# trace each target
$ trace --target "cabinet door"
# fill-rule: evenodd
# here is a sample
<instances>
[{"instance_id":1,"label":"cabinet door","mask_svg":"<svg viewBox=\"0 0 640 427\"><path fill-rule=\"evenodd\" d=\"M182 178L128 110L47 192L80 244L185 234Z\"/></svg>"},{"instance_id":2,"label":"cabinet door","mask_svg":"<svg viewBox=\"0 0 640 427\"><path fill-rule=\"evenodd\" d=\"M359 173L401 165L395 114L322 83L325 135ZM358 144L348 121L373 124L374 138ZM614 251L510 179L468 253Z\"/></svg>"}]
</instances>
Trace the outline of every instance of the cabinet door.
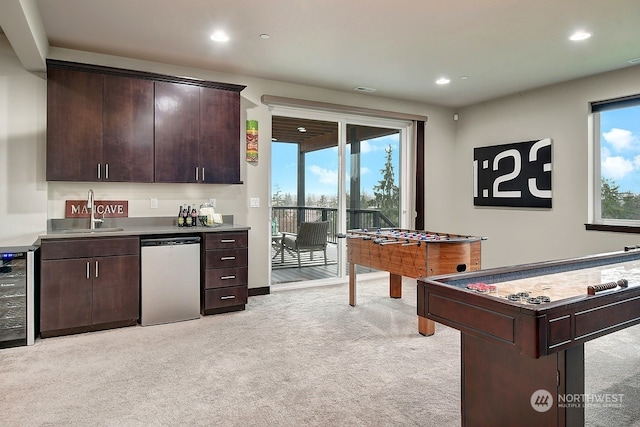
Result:
<instances>
[{"instance_id":1,"label":"cabinet door","mask_svg":"<svg viewBox=\"0 0 640 427\"><path fill-rule=\"evenodd\" d=\"M200 126L199 167L204 170L202 181L208 183L240 183L240 96L238 92L207 88L200 88Z\"/></svg>"},{"instance_id":2,"label":"cabinet door","mask_svg":"<svg viewBox=\"0 0 640 427\"><path fill-rule=\"evenodd\" d=\"M139 258L136 254L127 256L99 257L92 259L93 291L93 300L92 323L96 324L139 319Z\"/></svg>"},{"instance_id":3,"label":"cabinet door","mask_svg":"<svg viewBox=\"0 0 640 427\"><path fill-rule=\"evenodd\" d=\"M155 82L155 182L196 182L196 169L198 165L199 114L199 100L200 88L192 85L162 82Z\"/></svg>"},{"instance_id":4,"label":"cabinet door","mask_svg":"<svg viewBox=\"0 0 640 427\"><path fill-rule=\"evenodd\" d=\"M46 179L52 181L98 181L98 169L102 160L102 100L103 78L101 74L52 68L47 71L47 132Z\"/></svg>"},{"instance_id":5,"label":"cabinet door","mask_svg":"<svg viewBox=\"0 0 640 427\"><path fill-rule=\"evenodd\" d=\"M152 81L118 76L104 75L103 115L103 148L102 157L104 171L103 178L109 181L140 182L153 182L154 130L154 90Z\"/></svg>"},{"instance_id":6,"label":"cabinet door","mask_svg":"<svg viewBox=\"0 0 640 427\"><path fill-rule=\"evenodd\" d=\"M40 322L40 330L44 333L55 330L86 326L91 323L91 304L92 294L91 259L87 258L77 259L46 260L41 262Z\"/></svg>"}]
</instances>

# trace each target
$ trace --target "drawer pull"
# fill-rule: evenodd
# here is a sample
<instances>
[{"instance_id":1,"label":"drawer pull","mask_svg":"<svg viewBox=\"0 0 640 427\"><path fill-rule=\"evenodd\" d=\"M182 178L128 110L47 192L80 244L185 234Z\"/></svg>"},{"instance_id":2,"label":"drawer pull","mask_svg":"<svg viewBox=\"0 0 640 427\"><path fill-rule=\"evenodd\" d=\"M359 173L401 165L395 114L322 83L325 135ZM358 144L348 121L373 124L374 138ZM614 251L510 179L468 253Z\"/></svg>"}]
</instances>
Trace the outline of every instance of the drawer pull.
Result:
<instances>
[{"instance_id":1,"label":"drawer pull","mask_svg":"<svg viewBox=\"0 0 640 427\"><path fill-rule=\"evenodd\" d=\"M220 242L223 243L235 243L236 240L234 239L221 239Z\"/></svg>"},{"instance_id":2,"label":"drawer pull","mask_svg":"<svg viewBox=\"0 0 640 427\"><path fill-rule=\"evenodd\" d=\"M234 299L237 297L234 295L229 295L227 296L221 296L220 299L223 300Z\"/></svg>"},{"instance_id":3,"label":"drawer pull","mask_svg":"<svg viewBox=\"0 0 640 427\"><path fill-rule=\"evenodd\" d=\"M220 257L221 261L231 260L235 260L237 258L234 256L228 256L226 257Z\"/></svg>"},{"instance_id":4,"label":"drawer pull","mask_svg":"<svg viewBox=\"0 0 640 427\"><path fill-rule=\"evenodd\" d=\"M228 276L221 276L220 279L223 280L234 279L237 277L234 275L230 275Z\"/></svg>"}]
</instances>

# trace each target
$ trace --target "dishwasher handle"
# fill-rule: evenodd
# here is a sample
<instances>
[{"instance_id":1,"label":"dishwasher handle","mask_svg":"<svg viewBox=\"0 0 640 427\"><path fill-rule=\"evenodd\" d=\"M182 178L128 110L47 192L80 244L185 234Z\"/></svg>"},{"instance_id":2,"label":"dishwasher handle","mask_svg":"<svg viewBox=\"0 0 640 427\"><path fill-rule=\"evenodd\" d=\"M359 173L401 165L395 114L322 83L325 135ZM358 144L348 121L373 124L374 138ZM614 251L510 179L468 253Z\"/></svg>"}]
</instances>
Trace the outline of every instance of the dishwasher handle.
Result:
<instances>
[{"instance_id":1,"label":"dishwasher handle","mask_svg":"<svg viewBox=\"0 0 640 427\"><path fill-rule=\"evenodd\" d=\"M141 239L141 247L162 246L186 245L189 244L200 244L201 238L197 236L191 236L189 237L173 237L161 238Z\"/></svg>"}]
</instances>

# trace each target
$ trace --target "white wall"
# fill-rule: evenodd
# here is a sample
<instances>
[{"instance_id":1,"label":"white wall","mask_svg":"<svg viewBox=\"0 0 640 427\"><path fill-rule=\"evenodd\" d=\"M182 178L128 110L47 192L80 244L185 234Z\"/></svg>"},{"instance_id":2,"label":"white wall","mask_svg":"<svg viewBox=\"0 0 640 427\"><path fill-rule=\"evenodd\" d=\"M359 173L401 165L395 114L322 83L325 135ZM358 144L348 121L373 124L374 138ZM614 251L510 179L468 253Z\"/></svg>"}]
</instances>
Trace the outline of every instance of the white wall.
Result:
<instances>
[{"instance_id":1,"label":"white wall","mask_svg":"<svg viewBox=\"0 0 640 427\"><path fill-rule=\"evenodd\" d=\"M523 93L461 109L456 127L455 163L449 166L458 170L452 198L440 193L435 193L442 203L453 201L455 214L444 226L454 228L458 226L465 232L483 235L489 238L483 245L482 262L484 268L577 256L622 249L624 245L639 243L640 237L633 234L587 231L584 224L589 222L590 198L590 155L589 102L640 93L640 67L632 67L621 70ZM546 138L552 138L552 179L553 209L477 208L473 206L472 179L473 148L477 147Z\"/></svg>"},{"instance_id":2,"label":"white wall","mask_svg":"<svg viewBox=\"0 0 640 427\"><path fill-rule=\"evenodd\" d=\"M49 53L49 58L154 72L171 75L187 76L248 86L241 94L241 158L244 159L244 124L247 119L259 120L259 162L253 163L241 162L241 177L243 185L151 184L115 183L81 183L45 182L46 81L25 71L4 37L0 33L0 84L12 91L0 91L0 173L18 174L9 181L3 180L0 184L3 199L0 203L0 244L11 243L30 244L45 231L47 218L63 218L65 200L86 198L88 189L92 187L98 200L128 200L130 217L174 216L182 203L200 203L216 197L217 211L235 216L236 223L250 226L249 241L249 288L269 286L270 238L270 170L271 114L269 108L260 102L261 96L265 94L430 116L426 131L427 138L433 137L435 143L426 145L429 156L435 158L450 157L452 153L454 130L451 123L451 112L446 109L354 93L340 92L176 66L78 51L52 48ZM438 171L446 169L447 160L428 172L428 183L439 181ZM249 208L249 199L257 197L261 200L260 208ZM148 200L153 197L158 199L158 209L151 209ZM437 186L428 185L428 190L438 190ZM12 196L4 196L10 188ZM23 216L25 209L30 215Z\"/></svg>"},{"instance_id":3,"label":"white wall","mask_svg":"<svg viewBox=\"0 0 640 427\"><path fill-rule=\"evenodd\" d=\"M0 246L29 245L33 243L35 236L46 229L47 186L45 180L45 151L46 105L46 81L43 77L27 72L17 58L4 35L0 34Z\"/></svg>"}]
</instances>

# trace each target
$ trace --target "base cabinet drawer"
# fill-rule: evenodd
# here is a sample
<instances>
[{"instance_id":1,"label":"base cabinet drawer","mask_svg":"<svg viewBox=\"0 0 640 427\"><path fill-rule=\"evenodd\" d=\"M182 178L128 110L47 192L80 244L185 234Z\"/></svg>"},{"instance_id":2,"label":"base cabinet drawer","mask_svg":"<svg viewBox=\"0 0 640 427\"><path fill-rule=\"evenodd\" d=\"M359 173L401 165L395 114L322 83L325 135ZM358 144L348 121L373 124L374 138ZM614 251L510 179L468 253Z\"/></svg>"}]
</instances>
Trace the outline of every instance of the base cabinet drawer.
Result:
<instances>
[{"instance_id":1,"label":"base cabinet drawer","mask_svg":"<svg viewBox=\"0 0 640 427\"><path fill-rule=\"evenodd\" d=\"M248 276L248 267L240 267L238 268L232 268L210 269L205 271L205 282L204 287L207 289L237 286L247 286Z\"/></svg>"},{"instance_id":2,"label":"base cabinet drawer","mask_svg":"<svg viewBox=\"0 0 640 427\"><path fill-rule=\"evenodd\" d=\"M230 248L223 250L210 250L206 251L205 266L206 269L224 268L233 267L244 267L248 265L248 248Z\"/></svg>"},{"instance_id":3,"label":"base cabinet drawer","mask_svg":"<svg viewBox=\"0 0 640 427\"><path fill-rule=\"evenodd\" d=\"M233 311L244 310L248 299L248 233L244 231L234 231L232 232L214 232L205 234L202 256L201 285L201 315L218 314Z\"/></svg>"},{"instance_id":4,"label":"base cabinet drawer","mask_svg":"<svg viewBox=\"0 0 640 427\"><path fill-rule=\"evenodd\" d=\"M248 299L248 290L247 286L236 286L232 287L211 289L205 289L203 297L203 312L206 314L214 314L229 311L229 308L233 307L237 307L237 310L242 310L244 309Z\"/></svg>"}]
</instances>

